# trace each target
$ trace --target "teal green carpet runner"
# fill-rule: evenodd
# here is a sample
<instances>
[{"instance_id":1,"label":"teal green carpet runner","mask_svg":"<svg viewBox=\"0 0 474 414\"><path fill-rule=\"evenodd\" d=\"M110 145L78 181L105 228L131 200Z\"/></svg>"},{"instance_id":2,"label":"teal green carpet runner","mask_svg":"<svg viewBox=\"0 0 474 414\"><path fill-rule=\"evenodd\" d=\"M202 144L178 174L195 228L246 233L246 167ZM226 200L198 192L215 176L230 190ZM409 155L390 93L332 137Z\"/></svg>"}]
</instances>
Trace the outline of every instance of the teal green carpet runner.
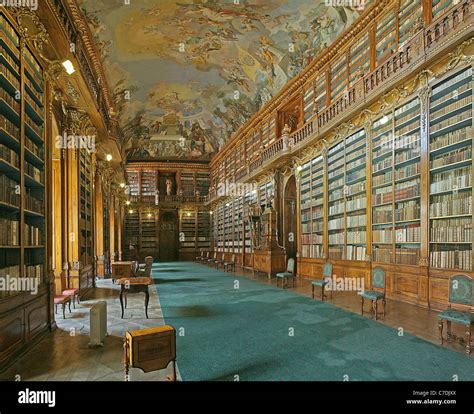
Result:
<instances>
[{"instance_id":1,"label":"teal green carpet runner","mask_svg":"<svg viewBox=\"0 0 474 414\"><path fill-rule=\"evenodd\" d=\"M177 329L177 362L183 380L258 381L293 381L297 380L316 381L355 381L366 380L373 381L424 380L431 381L474 380L474 358L433 344L408 334L399 337L397 330L351 312L282 289L213 269L200 264L179 262L154 265L153 273L165 321Z\"/></svg>"}]
</instances>

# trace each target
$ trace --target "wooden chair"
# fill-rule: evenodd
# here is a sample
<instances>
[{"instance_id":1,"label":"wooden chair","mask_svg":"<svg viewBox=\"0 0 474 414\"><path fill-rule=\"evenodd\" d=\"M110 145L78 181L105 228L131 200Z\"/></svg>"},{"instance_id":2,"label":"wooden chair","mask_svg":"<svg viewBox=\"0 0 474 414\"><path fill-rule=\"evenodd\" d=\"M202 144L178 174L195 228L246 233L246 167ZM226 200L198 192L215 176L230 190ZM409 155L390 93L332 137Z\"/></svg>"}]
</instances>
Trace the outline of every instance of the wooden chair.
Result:
<instances>
[{"instance_id":1,"label":"wooden chair","mask_svg":"<svg viewBox=\"0 0 474 414\"><path fill-rule=\"evenodd\" d=\"M220 260L216 259L214 263L215 268L218 269L221 265L224 266L225 260L224 261L225 255L224 253L221 253L221 258Z\"/></svg>"},{"instance_id":2,"label":"wooden chair","mask_svg":"<svg viewBox=\"0 0 474 414\"><path fill-rule=\"evenodd\" d=\"M204 256L204 252L202 249L201 251L200 254L201 252L200 256L196 256L195 260L198 262L202 260L203 260Z\"/></svg>"},{"instance_id":3,"label":"wooden chair","mask_svg":"<svg viewBox=\"0 0 474 414\"><path fill-rule=\"evenodd\" d=\"M292 287L294 287L295 277L294 270L295 262L293 258L289 258L291 259L288 259L287 268L286 272L277 273L276 276L277 288L279 284L279 280L282 280L283 286L281 287L286 287L288 279L292 279Z\"/></svg>"},{"instance_id":4,"label":"wooden chair","mask_svg":"<svg viewBox=\"0 0 474 414\"><path fill-rule=\"evenodd\" d=\"M208 258L209 260L210 253L211 252L207 251L205 256L204 256L201 258L200 259L201 262L207 263Z\"/></svg>"},{"instance_id":5,"label":"wooden chair","mask_svg":"<svg viewBox=\"0 0 474 414\"><path fill-rule=\"evenodd\" d=\"M71 312L71 296L65 295L55 295L54 297L55 313L57 313L57 311L58 305L62 305L63 317L65 320L65 312L66 304L68 304L69 308L69 312Z\"/></svg>"},{"instance_id":6,"label":"wooden chair","mask_svg":"<svg viewBox=\"0 0 474 414\"><path fill-rule=\"evenodd\" d=\"M236 263L236 256L234 253L231 258L231 261L227 262L224 262L223 266L223 270L226 271L230 270L231 268L235 273Z\"/></svg>"},{"instance_id":7,"label":"wooden chair","mask_svg":"<svg viewBox=\"0 0 474 414\"><path fill-rule=\"evenodd\" d=\"M325 296L326 298L325 292L325 288L329 281L332 277L333 270L333 266L332 263L326 262L323 268L323 278L319 280L316 280L312 281L312 297L314 300L315 296L315 287L317 287L321 288L321 300L324 301ZM332 298L332 288L331 291L331 300Z\"/></svg>"},{"instance_id":8,"label":"wooden chair","mask_svg":"<svg viewBox=\"0 0 474 414\"><path fill-rule=\"evenodd\" d=\"M466 328L466 353L470 355L472 347L472 328L474 325L474 313L472 313L473 297L473 279L465 274L452 275L449 280L448 309L438 314L439 320L438 324L440 339L440 344L443 345L443 322L446 321L447 331L447 341L456 340L462 343L464 340L451 333L451 323L456 323L462 325Z\"/></svg>"},{"instance_id":9,"label":"wooden chair","mask_svg":"<svg viewBox=\"0 0 474 414\"><path fill-rule=\"evenodd\" d=\"M379 267L375 267L377 268L372 269L371 280L371 288L382 289L384 291L374 290L368 290L358 293L361 297L361 313L363 316L364 310L364 299L368 299L372 301L372 305L371 312L373 312L375 320L377 320L378 312L378 301L382 299L383 307L383 316L385 317L386 300L385 299L385 289L386 285L385 280L385 270Z\"/></svg>"},{"instance_id":10,"label":"wooden chair","mask_svg":"<svg viewBox=\"0 0 474 414\"><path fill-rule=\"evenodd\" d=\"M69 296L72 300L74 310L75 308L75 304L77 299L77 303L80 304L79 288L72 288L70 289L66 289L62 291L62 295L64 295Z\"/></svg>"},{"instance_id":11,"label":"wooden chair","mask_svg":"<svg viewBox=\"0 0 474 414\"><path fill-rule=\"evenodd\" d=\"M145 258L145 262L144 266L139 267L134 273L136 278L137 277L151 277L151 271L154 260L152 256L146 256Z\"/></svg>"},{"instance_id":12,"label":"wooden chair","mask_svg":"<svg viewBox=\"0 0 474 414\"><path fill-rule=\"evenodd\" d=\"M210 265L214 264L214 263L217 259L217 252L214 252L213 258L209 258L207 261L207 264Z\"/></svg>"}]
</instances>

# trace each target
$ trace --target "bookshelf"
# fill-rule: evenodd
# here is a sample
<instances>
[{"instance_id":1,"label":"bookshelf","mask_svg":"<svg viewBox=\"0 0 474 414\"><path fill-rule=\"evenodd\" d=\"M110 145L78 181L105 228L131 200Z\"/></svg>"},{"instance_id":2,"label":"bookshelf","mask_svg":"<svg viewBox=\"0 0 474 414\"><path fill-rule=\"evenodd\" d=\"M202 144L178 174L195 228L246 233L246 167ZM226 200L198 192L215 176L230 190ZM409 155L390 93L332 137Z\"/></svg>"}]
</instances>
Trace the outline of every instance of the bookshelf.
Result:
<instances>
[{"instance_id":1,"label":"bookshelf","mask_svg":"<svg viewBox=\"0 0 474 414\"><path fill-rule=\"evenodd\" d=\"M139 195L140 191L139 180L139 172L137 171L133 171L127 170L127 174L128 190L130 195L135 196Z\"/></svg>"},{"instance_id":2,"label":"bookshelf","mask_svg":"<svg viewBox=\"0 0 474 414\"><path fill-rule=\"evenodd\" d=\"M331 66L330 70L331 82L331 89L330 94L331 102L340 95L341 95L347 86L347 63L346 54L343 55L335 59Z\"/></svg>"},{"instance_id":3,"label":"bookshelf","mask_svg":"<svg viewBox=\"0 0 474 414\"><path fill-rule=\"evenodd\" d=\"M327 91L326 87L327 83L326 78L326 74L327 73L323 72L317 76L315 84L315 89L316 99L315 97L316 109L317 111L321 111L326 108L327 104Z\"/></svg>"},{"instance_id":4,"label":"bookshelf","mask_svg":"<svg viewBox=\"0 0 474 414\"><path fill-rule=\"evenodd\" d=\"M183 211L181 219L180 242L180 250L195 250L196 244L196 211L192 209Z\"/></svg>"},{"instance_id":5,"label":"bookshelf","mask_svg":"<svg viewBox=\"0 0 474 414\"><path fill-rule=\"evenodd\" d=\"M145 208L140 210L140 255L145 256L150 255L154 257L158 257L156 253L158 249L158 218L155 210Z\"/></svg>"},{"instance_id":6,"label":"bookshelf","mask_svg":"<svg viewBox=\"0 0 474 414\"><path fill-rule=\"evenodd\" d=\"M398 31L398 44L401 45L410 38L410 34L413 27L417 20L422 18L423 14L421 2L410 0L400 0L398 19L399 24Z\"/></svg>"},{"instance_id":7,"label":"bookshelf","mask_svg":"<svg viewBox=\"0 0 474 414\"><path fill-rule=\"evenodd\" d=\"M199 210L197 220L197 249L199 250L203 249L204 250L210 250L210 237L211 215L209 211L205 210Z\"/></svg>"},{"instance_id":8,"label":"bookshelf","mask_svg":"<svg viewBox=\"0 0 474 414\"><path fill-rule=\"evenodd\" d=\"M208 195L210 186L210 173L206 172L197 172L196 175L196 195L198 195L202 197Z\"/></svg>"},{"instance_id":9,"label":"bookshelf","mask_svg":"<svg viewBox=\"0 0 474 414\"><path fill-rule=\"evenodd\" d=\"M181 172L180 177L181 187L181 191L182 191L184 196L194 196L195 192L195 177L194 173L185 172Z\"/></svg>"},{"instance_id":10,"label":"bookshelf","mask_svg":"<svg viewBox=\"0 0 474 414\"><path fill-rule=\"evenodd\" d=\"M350 48L349 83L352 86L358 79L361 71L366 75L370 70L370 44L369 33L365 34L356 41L354 43Z\"/></svg>"},{"instance_id":11,"label":"bookshelf","mask_svg":"<svg viewBox=\"0 0 474 414\"><path fill-rule=\"evenodd\" d=\"M420 116L420 103L416 97L373 123L372 159L372 249L374 262L381 263L392 263L408 265L417 265L420 257L421 229L420 215L421 207L421 163Z\"/></svg>"},{"instance_id":12,"label":"bookshelf","mask_svg":"<svg viewBox=\"0 0 474 414\"><path fill-rule=\"evenodd\" d=\"M316 108L315 90L313 81L310 84L305 87L303 97L304 122L306 122L315 114Z\"/></svg>"},{"instance_id":13,"label":"bookshelf","mask_svg":"<svg viewBox=\"0 0 474 414\"><path fill-rule=\"evenodd\" d=\"M430 249L430 264L433 268L472 270L472 68L467 68L452 75L435 85L432 89L430 100L430 225L429 231Z\"/></svg>"},{"instance_id":14,"label":"bookshelf","mask_svg":"<svg viewBox=\"0 0 474 414\"><path fill-rule=\"evenodd\" d=\"M322 258L324 251L324 178L324 160L322 156L318 156L302 166L300 181L301 219L301 253L302 257L311 258Z\"/></svg>"},{"instance_id":15,"label":"bookshelf","mask_svg":"<svg viewBox=\"0 0 474 414\"><path fill-rule=\"evenodd\" d=\"M30 277L38 279L40 285L44 283L46 255L45 249L46 211L45 173L46 169L45 159L44 114L44 82L42 69L27 46L24 50L24 54L20 56L20 39L14 27L3 13L0 13L0 191L0 276L9 276L15 278ZM11 296L19 292L1 291L0 297Z\"/></svg>"},{"instance_id":16,"label":"bookshelf","mask_svg":"<svg viewBox=\"0 0 474 414\"><path fill-rule=\"evenodd\" d=\"M145 170L141 172L141 195L150 196L156 195L157 189L157 174L155 170L150 171Z\"/></svg>"},{"instance_id":17,"label":"bookshelf","mask_svg":"<svg viewBox=\"0 0 474 414\"><path fill-rule=\"evenodd\" d=\"M224 205L221 204L218 208L217 211L217 245L218 251L223 252L224 250Z\"/></svg>"},{"instance_id":18,"label":"bookshelf","mask_svg":"<svg viewBox=\"0 0 474 414\"><path fill-rule=\"evenodd\" d=\"M328 184L328 253L330 258L361 261L365 260L366 252L366 188L365 183L366 147L366 135L364 130L360 130L328 150L328 171L327 176Z\"/></svg>"},{"instance_id":19,"label":"bookshelf","mask_svg":"<svg viewBox=\"0 0 474 414\"><path fill-rule=\"evenodd\" d=\"M384 16L377 22L376 31L376 61L379 62L383 61L385 57L395 50L396 46L396 37L397 29L396 25L397 17L396 13L392 10L393 11L389 12Z\"/></svg>"},{"instance_id":20,"label":"bookshelf","mask_svg":"<svg viewBox=\"0 0 474 414\"><path fill-rule=\"evenodd\" d=\"M92 264L94 255L93 250L93 214L92 216L93 204L92 173L93 173L92 158L92 154L86 149L81 149L79 152L79 175L80 203L79 213L80 215L79 227L80 231L80 255L81 269Z\"/></svg>"}]
</instances>

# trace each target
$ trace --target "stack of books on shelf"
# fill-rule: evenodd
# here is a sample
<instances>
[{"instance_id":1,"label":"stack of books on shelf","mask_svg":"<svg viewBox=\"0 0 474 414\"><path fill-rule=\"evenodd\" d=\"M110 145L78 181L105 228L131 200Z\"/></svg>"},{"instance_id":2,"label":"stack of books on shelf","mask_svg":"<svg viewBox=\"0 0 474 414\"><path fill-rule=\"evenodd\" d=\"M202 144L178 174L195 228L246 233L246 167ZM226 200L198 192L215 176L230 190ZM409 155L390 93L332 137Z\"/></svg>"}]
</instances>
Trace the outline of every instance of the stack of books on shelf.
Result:
<instances>
[{"instance_id":1,"label":"stack of books on shelf","mask_svg":"<svg viewBox=\"0 0 474 414\"><path fill-rule=\"evenodd\" d=\"M0 202L12 205L18 207L20 206L20 195L19 191L20 185L19 183L9 178L5 175L0 173Z\"/></svg>"},{"instance_id":2,"label":"stack of books on shelf","mask_svg":"<svg viewBox=\"0 0 474 414\"><path fill-rule=\"evenodd\" d=\"M0 246L18 246L20 242L19 239L19 221L6 216L0 217Z\"/></svg>"},{"instance_id":3,"label":"stack of books on shelf","mask_svg":"<svg viewBox=\"0 0 474 414\"><path fill-rule=\"evenodd\" d=\"M25 245L28 246L40 246L42 243L42 233L41 229L37 226L32 224L25 223L25 232L24 230L25 238Z\"/></svg>"},{"instance_id":4,"label":"stack of books on shelf","mask_svg":"<svg viewBox=\"0 0 474 414\"><path fill-rule=\"evenodd\" d=\"M2 144L0 144L0 158L16 168L20 168L20 158L18 153L14 150Z\"/></svg>"}]
</instances>

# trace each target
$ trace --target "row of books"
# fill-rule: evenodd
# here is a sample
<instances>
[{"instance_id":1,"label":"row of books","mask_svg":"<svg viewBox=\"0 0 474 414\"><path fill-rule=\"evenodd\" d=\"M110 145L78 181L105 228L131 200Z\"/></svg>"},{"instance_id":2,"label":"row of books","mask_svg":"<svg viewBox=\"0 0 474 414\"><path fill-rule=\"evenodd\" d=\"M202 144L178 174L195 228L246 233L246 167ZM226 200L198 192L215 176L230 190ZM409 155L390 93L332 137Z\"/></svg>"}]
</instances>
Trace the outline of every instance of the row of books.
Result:
<instances>
[{"instance_id":1,"label":"row of books","mask_svg":"<svg viewBox=\"0 0 474 414\"><path fill-rule=\"evenodd\" d=\"M43 272L44 266L41 264L37 264L35 265L25 265L24 267L25 271L23 276L26 277L31 278L35 278L41 280L43 279Z\"/></svg>"},{"instance_id":2,"label":"row of books","mask_svg":"<svg viewBox=\"0 0 474 414\"><path fill-rule=\"evenodd\" d=\"M396 180L399 180L410 177L420 174L420 163L414 163L409 165L402 168L396 170L395 177Z\"/></svg>"},{"instance_id":3,"label":"row of books","mask_svg":"<svg viewBox=\"0 0 474 414\"><path fill-rule=\"evenodd\" d=\"M393 177L392 172L391 170L380 175L374 176L372 180L372 185L373 187L377 187L382 186L386 184L392 184ZM418 164L413 164L416 165Z\"/></svg>"},{"instance_id":4,"label":"row of books","mask_svg":"<svg viewBox=\"0 0 474 414\"><path fill-rule=\"evenodd\" d=\"M0 201L11 205L19 207L20 203L20 196L18 191L20 187L19 183L11 179L5 175L0 173Z\"/></svg>"},{"instance_id":5,"label":"row of books","mask_svg":"<svg viewBox=\"0 0 474 414\"><path fill-rule=\"evenodd\" d=\"M329 244L333 244L342 245L345 243L344 236L344 232L341 232L337 233L329 234Z\"/></svg>"},{"instance_id":6,"label":"row of books","mask_svg":"<svg viewBox=\"0 0 474 414\"><path fill-rule=\"evenodd\" d=\"M42 160L44 159L44 148L45 147L36 145L34 141L29 138L30 137L25 136L25 147L28 149L35 155Z\"/></svg>"},{"instance_id":7,"label":"row of books","mask_svg":"<svg viewBox=\"0 0 474 414\"><path fill-rule=\"evenodd\" d=\"M18 168L20 167L20 158L18 153L14 150L2 144L0 144L0 158L15 167Z\"/></svg>"},{"instance_id":8,"label":"row of books","mask_svg":"<svg viewBox=\"0 0 474 414\"><path fill-rule=\"evenodd\" d=\"M430 163L431 168L436 168L463 161L468 160L472 160L472 152L471 145L467 147L463 148L443 154L439 156L432 159Z\"/></svg>"},{"instance_id":9,"label":"row of books","mask_svg":"<svg viewBox=\"0 0 474 414\"><path fill-rule=\"evenodd\" d=\"M462 71L448 80L441 83L433 88L432 93L433 96L437 95L437 94L443 90L448 88L453 85L461 81L471 79L472 77L472 70L473 69L469 68ZM449 0L448 1L444 1L444 3L449 3Z\"/></svg>"},{"instance_id":10,"label":"row of books","mask_svg":"<svg viewBox=\"0 0 474 414\"><path fill-rule=\"evenodd\" d=\"M432 196L430 207L430 217L438 217L458 215L468 214L472 214L472 195L468 192L462 192L455 194L451 193L449 194Z\"/></svg>"},{"instance_id":11,"label":"row of books","mask_svg":"<svg viewBox=\"0 0 474 414\"><path fill-rule=\"evenodd\" d=\"M28 188L26 189L25 200L25 207L27 210L42 214L44 213L44 201L39 199L32 195L32 191Z\"/></svg>"},{"instance_id":12,"label":"row of books","mask_svg":"<svg viewBox=\"0 0 474 414\"><path fill-rule=\"evenodd\" d=\"M0 128L2 128L10 135L17 140L20 140L20 131L18 127L12 123L12 122L2 115L0 115Z\"/></svg>"},{"instance_id":13,"label":"row of books","mask_svg":"<svg viewBox=\"0 0 474 414\"><path fill-rule=\"evenodd\" d=\"M364 246L356 246L348 245L347 248L345 258L347 260L354 260L361 261L365 260L366 256L366 247Z\"/></svg>"},{"instance_id":14,"label":"row of books","mask_svg":"<svg viewBox=\"0 0 474 414\"><path fill-rule=\"evenodd\" d=\"M301 236L301 240L302 244L306 245L315 244L322 244L323 242L323 236L322 234L318 234L312 233L314 234L304 234Z\"/></svg>"},{"instance_id":15,"label":"row of books","mask_svg":"<svg viewBox=\"0 0 474 414\"><path fill-rule=\"evenodd\" d=\"M396 242L401 243L407 242L410 243L419 243L421 236L421 231L419 224L414 225L410 225L403 227L397 227L395 231L395 238Z\"/></svg>"},{"instance_id":16,"label":"row of books","mask_svg":"<svg viewBox=\"0 0 474 414\"><path fill-rule=\"evenodd\" d=\"M323 252L323 248L322 245L302 245L301 248L302 257L311 258L318 258L322 257Z\"/></svg>"},{"instance_id":17,"label":"row of books","mask_svg":"<svg viewBox=\"0 0 474 414\"><path fill-rule=\"evenodd\" d=\"M27 174L31 177L36 181L40 183L44 183L44 177L45 179L44 170L41 170L32 164L26 161L25 162L25 167L24 169L26 174Z\"/></svg>"},{"instance_id":18,"label":"row of books","mask_svg":"<svg viewBox=\"0 0 474 414\"><path fill-rule=\"evenodd\" d=\"M347 241L346 239L347 244L365 244L366 242L366 232L365 230L363 231L347 231Z\"/></svg>"},{"instance_id":19,"label":"row of books","mask_svg":"<svg viewBox=\"0 0 474 414\"><path fill-rule=\"evenodd\" d=\"M461 113L462 114L455 115L447 119L430 126L430 133L434 133L452 125L470 119L472 119L472 109L469 110Z\"/></svg>"},{"instance_id":20,"label":"row of books","mask_svg":"<svg viewBox=\"0 0 474 414\"><path fill-rule=\"evenodd\" d=\"M344 217L339 218L333 219L328 221L328 230L335 230L344 229Z\"/></svg>"},{"instance_id":21,"label":"row of books","mask_svg":"<svg viewBox=\"0 0 474 414\"><path fill-rule=\"evenodd\" d=\"M16 246L20 244L19 237L19 225L20 227L19 221L9 218L4 217L0 217L0 246Z\"/></svg>"},{"instance_id":22,"label":"row of books","mask_svg":"<svg viewBox=\"0 0 474 414\"><path fill-rule=\"evenodd\" d=\"M373 255L373 261L381 263L391 263L392 261L392 256L393 252L391 247L375 247L373 250L372 257Z\"/></svg>"},{"instance_id":23,"label":"row of books","mask_svg":"<svg viewBox=\"0 0 474 414\"><path fill-rule=\"evenodd\" d=\"M42 102L42 96L37 90L34 86L30 79L27 77L24 78L26 84L29 88L31 94L40 102Z\"/></svg>"},{"instance_id":24,"label":"row of books","mask_svg":"<svg viewBox=\"0 0 474 414\"><path fill-rule=\"evenodd\" d=\"M363 195L363 196L351 199L346 201L346 211L349 212L366 208L367 202L365 195Z\"/></svg>"},{"instance_id":25,"label":"row of books","mask_svg":"<svg viewBox=\"0 0 474 414\"><path fill-rule=\"evenodd\" d=\"M25 245L28 246L38 246L42 244L42 231L38 226L31 224L25 223L25 227L24 231L25 237Z\"/></svg>"},{"instance_id":26,"label":"row of books","mask_svg":"<svg viewBox=\"0 0 474 414\"><path fill-rule=\"evenodd\" d=\"M417 265L419 261L420 255L420 248L411 248L399 247L401 248L396 248L395 253L395 260L397 264L412 265Z\"/></svg>"},{"instance_id":27,"label":"row of books","mask_svg":"<svg viewBox=\"0 0 474 414\"><path fill-rule=\"evenodd\" d=\"M395 221L401 221L416 220L420 218L420 204L418 200L409 200L411 201L404 202L397 204L397 207L395 211Z\"/></svg>"},{"instance_id":28,"label":"row of books","mask_svg":"<svg viewBox=\"0 0 474 414\"><path fill-rule=\"evenodd\" d=\"M26 113L24 114L25 118L25 121L28 125L38 136L42 137L43 135L43 130L41 126L36 122Z\"/></svg>"},{"instance_id":29,"label":"row of books","mask_svg":"<svg viewBox=\"0 0 474 414\"><path fill-rule=\"evenodd\" d=\"M391 228L386 228L388 229L378 230L373 230L372 233L372 242L375 243L392 243L393 241L393 233Z\"/></svg>"},{"instance_id":30,"label":"row of books","mask_svg":"<svg viewBox=\"0 0 474 414\"><path fill-rule=\"evenodd\" d=\"M395 201L402 200L409 198L416 197L420 195L420 183L421 181L418 177L417 179L400 183L396 185L395 191L394 193Z\"/></svg>"},{"instance_id":31,"label":"row of books","mask_svg":"<svg viewBox=\"0 0 474 414\"><path fill-rule=\"evenodd\" d=\"M403 162L412 160L420 156L421 152L421 147L419 146L415 148L410 148L405 151L401 152L398 152L395 157L395 164L399 164Z\"/></svg>"},{"instance_id":32,"label":"row of books","mask_svg":"<svg viewBox=\"0 0 474 414\"><path fill-rule=\"evenodd\" d=\"M19 265L15 265L13 266L1 267L0 270L0 276L1 278L5 278L8 276L12 278L19 278L20 276L20 267Z\"/></svg>"},{"instance_id":33,"label":"row of books","mask_svg":"<svg viewBox=\"0 0 474 414\"><path fill-rule=\"evenodd\" d=\"M20 103L17 99L16 101L13 96L7 91L3 88L0 87L0 98L4 100L10 108L14 110L18 116L20 110Z\"/></svg>"},{"instance_id":34,"label":"row of books","mask_svg":"<svg viewBox=\"0 0 474 414\"><path fill-rule=\"evenodd\" d=\"M392 216L393 212L390 204L379 208L374 208L372 213L373 219L373 223L376 224L387 223L391 223L392 221Z\"/></svg>"},{"instance_id":35,"label":"row of books","mask_svg":"<svg viewBox=\"0 0 474 414\"><path fill-rule=\"evenodd\" d=\"M445 191L449 191L455 189L459 189L472 186L472 170L471 165L467 167L461 168L445 172L436 173L431 175L430 192L434 194Z\"/></svg>"},{"instance_id":36,"label":"row of books","mask_svg":"<svg viewBox=\"0 0 474 414\"><path fill-rule=\"evenodd\" d=\"M25 95L25 100L33 109L36 113L42 115L42 109L29 95Z\"/></svg>"},{"instance_id":37,"label":"row of books","mask_svg":"<svg viewBox=\"0 0 474 414\"><path fill-rule=\"evenodd\" d=\"M2 63L0 63L0 72L12 85L18 91L20 87L20 83L16 76L12 73L8 67Z\"/></svg>"},{"instance_id":38,"label":"row of books","mask_svg":"<svg viewBox=\"0 0 474 414\"><path fill-rule=\"evenodd\" d=\"M329 207L329 215L333 215L342 214L344 213L344 202L342 201L339 202L334 204L330 206Z\"/></svg>"},{"instance_id":39,"label":"row of books","mask_svg":"<svg viewBox=\"0 0 474 414\"><path fill-rule=\"evenodd\" d=\"M433 220L431 225L430 234L430 240L433 242L445 243L454 242L463 242L472 243L472 217L467 218L446 219L438 220Z\"/></svg>"},{"instance_id":40,"label":"row of books","mask_svg":"<svg viewBox=\"0 0 474 414\"><path fill-rule=\"evenodd\" d=\"M437 118L456 110L471 104L472 100L471 96L467 96L469 97L462 98L455 101L454 102L444 106L441 108L430 114L431 119L434 120Z\"/></svg>"},{"instance_id":41,"label":"row of books","mask_svg":"<svg viewBox=\"0 0 474 414\"><path fill-rule=\"evenodd\" d=\"M451 269L472 270L472 248L467 250L458 250L436 251L430 251L430 266L437 268Z\"/></svg>"},{"instance_id":42,"label":"row of books","mask_svg":"<svg viewBox=\"0 0 474 414\"><path fill-rule=\"evenodd\" d=\"M0 22L1 28L8 36L11 39L15 42L16 46L19 46L19 38L17 34L14 29L4 16L0 14Z\"/></svg>"},{"instance_id":43,"label":"row of books","mask_svg":"<svg viewBox=\"0 0 474 414\"><path fill-rule=\"evenodd\" d=\"M434 151L442 148L450 146L468 139L468 130L472 127L464 127L466 128L459 129L455 131L433 138L430 143L430 151Z\"/></svg>"},{"instance_id":44,"label":"row of books","mask_svg":"<svg viewBox=\"0 0 474 414\"><path fill-rule=\"evenodd\" d=\"M346 219L346 223L347 227L361 227L365 226L367 222L365 213L364 215L347 216Z\"/></svg>"}]
</instances>

